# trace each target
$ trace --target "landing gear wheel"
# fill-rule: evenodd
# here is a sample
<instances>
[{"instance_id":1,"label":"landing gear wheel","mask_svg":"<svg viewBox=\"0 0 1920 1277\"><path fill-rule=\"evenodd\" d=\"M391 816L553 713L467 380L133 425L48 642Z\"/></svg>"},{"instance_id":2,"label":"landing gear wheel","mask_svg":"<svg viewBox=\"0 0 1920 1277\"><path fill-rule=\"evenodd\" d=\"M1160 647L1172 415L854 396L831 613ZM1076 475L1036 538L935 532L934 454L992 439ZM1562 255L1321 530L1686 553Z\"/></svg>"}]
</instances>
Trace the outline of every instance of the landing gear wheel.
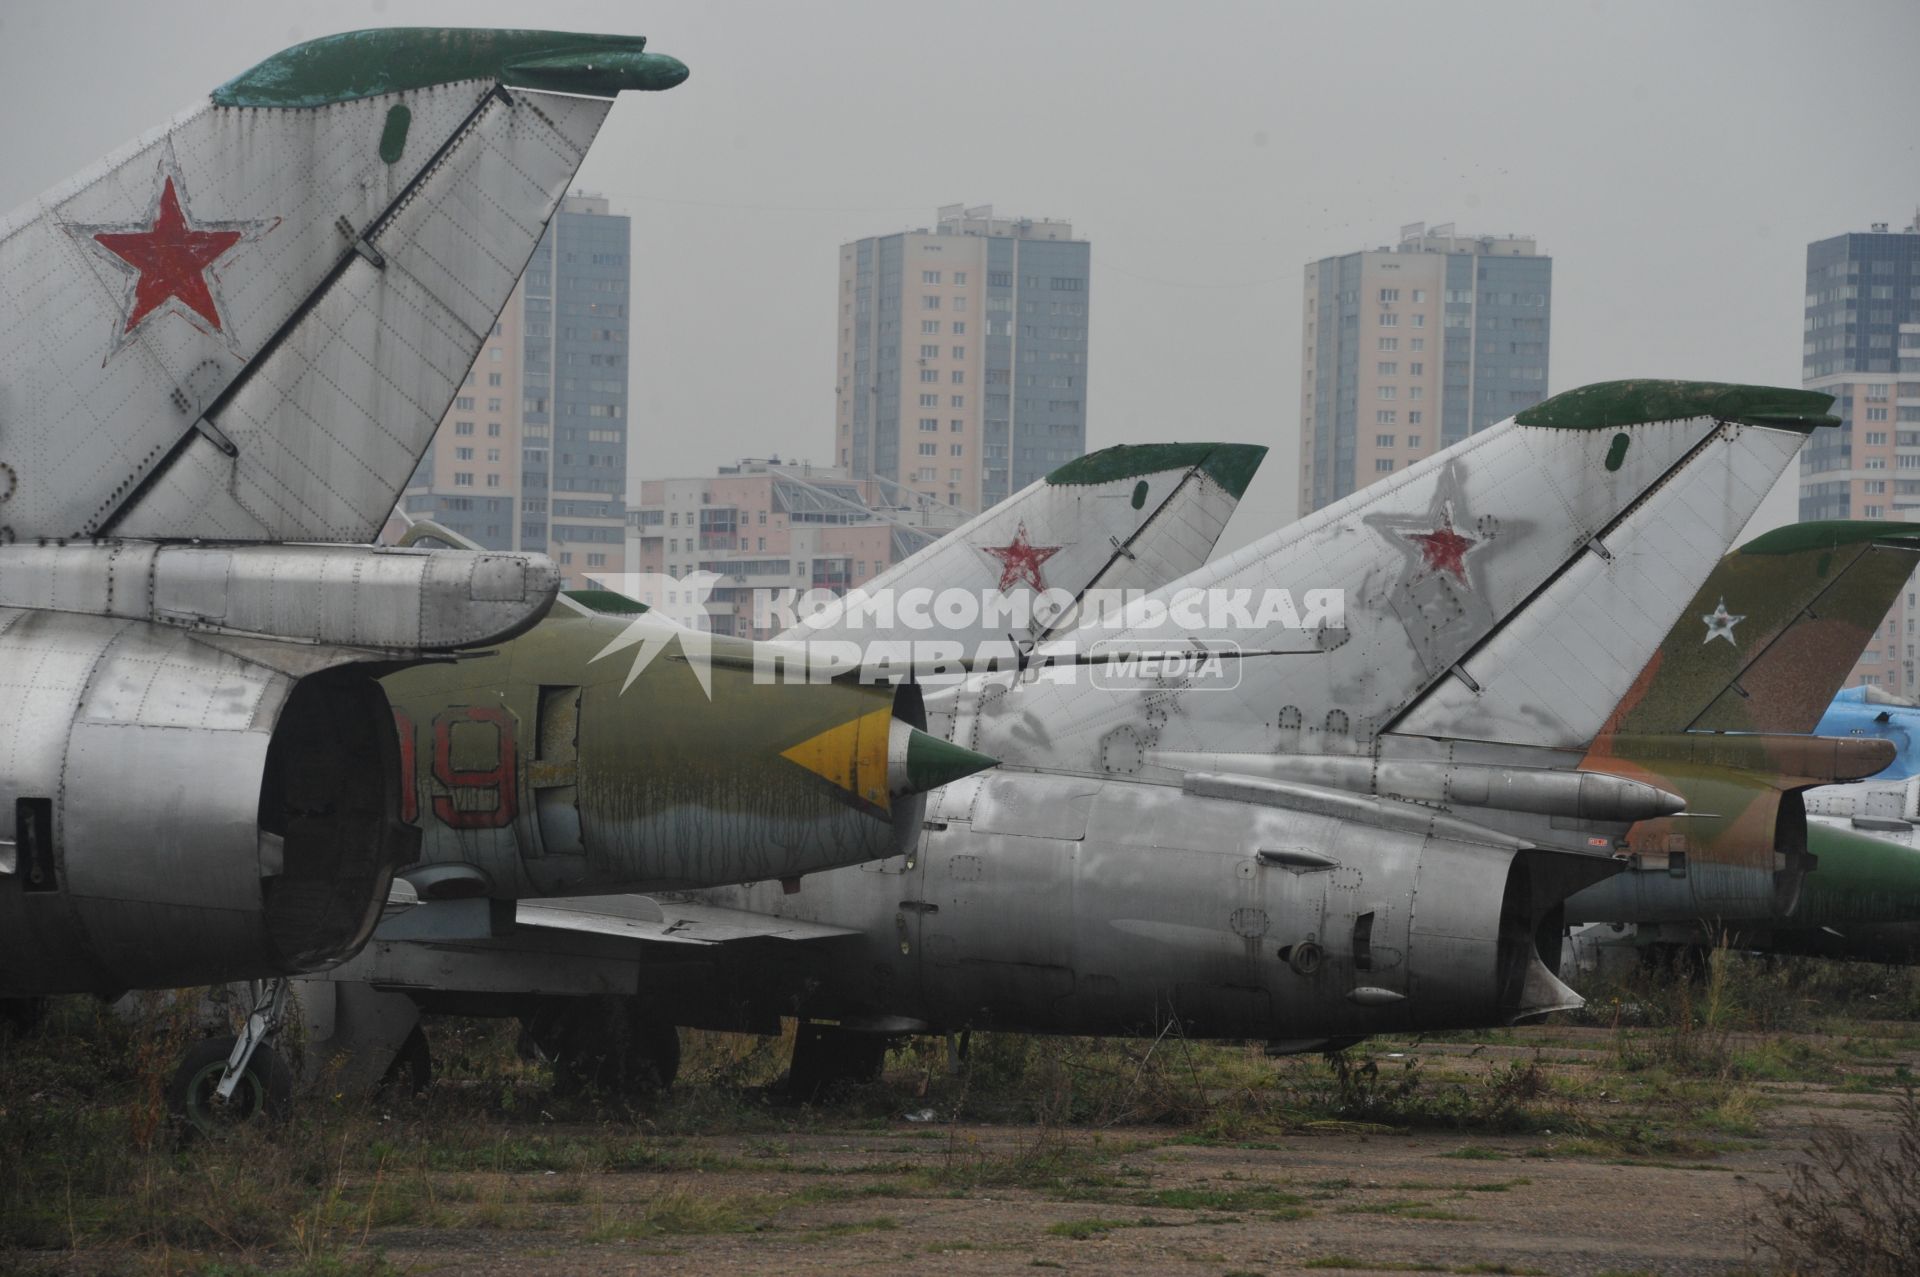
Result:
<instances>
[{"instance_id":1,"label":"landing gear wheel","mask_svg":"<svg viewBox=\"0 0 1920 1277\"><path fill-rule=\"evenodd\" d=\"M380 1083L382 1088L416 1097L422 1095L430 1086L432 1075L432 1060L430 1046L422 1027L416 1024L396 1052Z\"/></svg>"},{"instance_id":2,"label":"landing gear wheel","mask_svg":"<svg viewBox=\"0 0 1920 1277\"><path fill-rule=\"evenodd\" d=\"M290 1114L293 1079L289 1068L274 1049L264 1044L256 1049L230 1100L221 1102L215 1094L237 1040L232 1035L203 1039L190 1050L169 1083L166 1093L168 1108L184 1134L204 1136L244 1123L262 1115L274 1123L284 1122Z\"/></svg>"},{"instance_id":3,"label":"landing gear wheel","mask_svg":"<svg viewBox=\"0 0 1920 1277\"><path fill-rule=\"evenodd\" d=\"M787 1083L787 1094L791 1099L813 1103L831 1098L833 1091L843 1085L871 1082L879 1079L890 1041L885 1035L852 1032L837 1026L802 1021L797 1027L794 1050Z\"/></svg>"},{"instance_id":4,"label":"landing gear wheel","mask_svg":"<svg viewBox=\"0 0 1920 1277\"><path fill-rule=\"evenodd\" d=\"M629 1098L642 1098L670 1088L680 1065L680 1046L676 1027L650 1013L635 999L622 996L556 1000L543 1006L524 1022L528 1036L553 1066L556 1094L569 1095L592 1089Z\"/></svg>"}]
</instances>

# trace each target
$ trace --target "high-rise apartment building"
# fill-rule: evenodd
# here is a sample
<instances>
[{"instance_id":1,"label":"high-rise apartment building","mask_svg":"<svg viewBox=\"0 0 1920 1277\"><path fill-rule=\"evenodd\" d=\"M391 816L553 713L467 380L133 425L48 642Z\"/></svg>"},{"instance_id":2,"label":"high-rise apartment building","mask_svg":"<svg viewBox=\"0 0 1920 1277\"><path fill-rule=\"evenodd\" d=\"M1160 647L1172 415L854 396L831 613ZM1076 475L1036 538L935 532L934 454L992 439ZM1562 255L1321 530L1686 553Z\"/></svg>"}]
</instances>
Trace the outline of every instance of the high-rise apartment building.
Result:
<instances>
[{"instance_id":1,"label":"high-rise apartment building","mask_svg":"<svg viewBox=\"0 0 1920 1277\"><path fill-rule=\"evenodd\" d=\"M859 586L969 517L967 511L876 478L855 479L843 469L774 460L745 459L712 475L642 481L626 523L628 571L668 579L632 581L627 585L644 603L669 607L688 600L648 598L648 590L684 590L686 580L698 573L714 574L702 599L708 628L717 633L765 639L777 630L756 624L756 592L825 590L837 595Z\"/></svg>"},{"instance_id":2,"label":"high-rise apartment building","mask_svg":"<svg viewBox=\"0 0 1920 1277\"><path fill-rule=\"evenodd\" d=\"M564 199L402 498L407 514L430 518L488 548L543 552L552 556L571 586L582 585L588 573L619 572L624 564L630 244L630 220L610 212L606 199L577 193Z\"/></svg>"},{"instance_id":3,"label":"high-rise apartment building","mask_svg":"<svg viewBox=\"0 0 1920 1277\"><path fill-rule=\"evenodd\" d=\"M1403 227L1398 245L1321 259L1306 266L1303 298L1300 463L1300 510L1309 513L1545 398L1549 361L1552 263L1531 238L1458 235L1450 224L1429 228L1417 222Z\"/></svg>"},{"instance_id":4,"label":"high-rise apartment building","mask_svg":"<svg viewBox=\"0 0 1920 1277\"><path fill-rule=\"evenodd\" d=\"M835 458L853 477L880 476L952 505L982 510L1085 452L1091 247L1066 222L996 217L991 206L940 208L936 227L863 239L841 246L838 287Z\"/></svg>"},{"instance_id":5,"label":"high-rise apartment building","mask_svg":"<svg viewBox=\"0 0 1920 1277\"><path fill-rule=\"evenodd\" d=\"M1834 396L1840 429L1816 431L1800 456L1799 514L1801 519L1920 519L1920 217L1902 232L1891 232L1887 223L1808 244L1807 254L1802 384ZM1849 681L1882 687L1902 695L1920 695L1915 666L1919 612L1912 582L1854 668Z\"/></svg>"}]
</instances>

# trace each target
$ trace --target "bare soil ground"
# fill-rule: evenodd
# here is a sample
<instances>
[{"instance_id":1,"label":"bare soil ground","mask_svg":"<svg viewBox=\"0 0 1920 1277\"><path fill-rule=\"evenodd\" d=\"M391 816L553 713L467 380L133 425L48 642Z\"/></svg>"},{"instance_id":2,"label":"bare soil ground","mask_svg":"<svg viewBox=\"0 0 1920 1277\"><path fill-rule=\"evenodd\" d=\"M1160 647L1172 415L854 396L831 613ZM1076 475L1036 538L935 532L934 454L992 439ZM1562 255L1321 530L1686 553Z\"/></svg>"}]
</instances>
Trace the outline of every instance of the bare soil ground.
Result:
<instances>
[{"instance_id":1,"label":"bare soil ground","mask_svg":"<svg viewBox=\"0 0 1920 1277\"><path fill-rule=\"evenodd\" d=\"M1075 1104L1062 1103L1053 1043L1029 1043L1019 1102L1052 1094L1051 1120L979 1120L992 1104L944 1089L937 1054L895 1061L886 1082L819 1109L769 1104L757 1090L695 1080L649 1111L584 1114L509 1094L500 1102L457 1080L426 1104L296 1127L288 1134L136 1164L135 1202L92 1201L40 1174L44 1213L0 1220L0 1272L417 1273L998 1273L1049 1268L1088 1273L1375 1273L1716 1274L1773 1270L1752 1226L1819 1125L1851 1128L1880 1146L1894 1139L1894 1107L1920 1061L1920 1038L1906 1022L1858 1023L1820 1032L1721 1035L1713 1040L1560 1025L1433 1042L1369 1043L1371 1066L1341 1086L1320 1057L1267 1061L1252 1047L1169 1048L1147 1059L1171 1115L1141 1122L1139 1104L1090 1112L1083 1101L1096 1071L1137 1099L1145 1050L1077 1062Z\"/></svg>"}]
</instances>

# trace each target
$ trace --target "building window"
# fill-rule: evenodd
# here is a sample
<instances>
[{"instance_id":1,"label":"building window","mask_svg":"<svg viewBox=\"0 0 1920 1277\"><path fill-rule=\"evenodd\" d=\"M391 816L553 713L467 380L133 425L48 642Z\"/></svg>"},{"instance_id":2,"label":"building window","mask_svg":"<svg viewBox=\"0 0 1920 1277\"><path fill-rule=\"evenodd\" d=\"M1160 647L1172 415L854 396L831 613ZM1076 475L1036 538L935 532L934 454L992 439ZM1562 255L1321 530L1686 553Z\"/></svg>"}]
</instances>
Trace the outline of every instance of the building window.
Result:
<instances>
[{"instance_id":1,"label":"building window","mask_svg":"<svg viewBox=\"0 0 1920 1277\"><path fill-rule=\"evenodd\" d=\"M473 486L473 474L470 472L457 472L454 477L455 486Z\"/></svg>"},{"instance_id":2,"label":"building window","mask_svg":"<svg viewBox=\"0 0 1920 1277\"><path fill-rule=\"evenodd\" d=\"M1398 351L1398 337L1380 337L1377 341L1377 348L1380 352L1387 353Z\"/></svg>"},{"instance_id":3,"label":"building window","mask_svg":"<svg viewBox=\"0 0 1920 1277\"><path fill-rule=\"evenodd\" d=\"M965 286L967 282L967 274L963 271L954 271L952 283L957 287Z\"/></svg>"},{"instance_id":4,"label":"building window","mask_svg":"<svg viewBox=\"0 0 1920 1277\"><path fill-rule=\"evenodd\" d=\"M919 455L924 456L938 456L937 444L931 443L921 443L919 446Z\"/></svg>"},{"instance_id":5,"label":"building window","mask_svg":"<svg viewBox=\"0 0 1920 1277\"><path fill-rule=\"evenodd\" d=\"M938 370L929 368L920 370L919 380L923 383L938 383Z\"/></svg>"},{"instance_id":6,"label":"building window","mask_svg":"<svg viewBox=\"0 0 1920 1277\"><path fill-rule=\"evenodd\" d=\"M960 419L950 419L950 431L954 433L959 433L963 431L964 427L964 422Z\"/></svg>"},{"instance_id":7,"label":"building window","mask_svg":"<svg viewBox=\"0 0 1920 1277\"><path fill-rule=\"evenodd\" d=\"M498 387L502 385L503 381L503 376L499 373L488 373L488 385L491 387Z\"/></svg>"},{"instance_id":8,"label":"building window","mask_svg":"<svg viewBox=\"0 0 1920 1277\"><path fill-rule=\"evenodd\" d=\"M1397 361L1379 361L1376 366L1377 376L1396 376L1398 371Z\"/></svg>"},{"instance_id":9,"label":"building window","mask_svg":"<svg viewBox=\"0 0 1920 1277\"><path fill-rule=\"evenodd\" d=\"M1866 411L1866 421L1887 421L1889 417L1888 409L1884 407L1868 407Z\"/></svg>"},{"instance_id":10,"label":"building window","mask_svg":"<svg viewBox=\"0 0 1920 1277\"><path fill-rule=\"evenodd\" d=\"M1423 313L1415 313L1410 316L1411 326L1415 328L1424 328L1427 316Z\"/></svg>"},{"instance_id":11,"label":"building window","mask_svg":"<svg viewBox=\"0 0 1920 1277\"><path fill-rule=\"evenodd\" d=\"M490 488L497 488L501 486L501 476L496 473L491 473L486 476L486 486Z\"/></svg>"},{"instance_id":12,"label":"building window","mask_svg":"<svg viewBox=\"0 0 1920 1277\"><path fill-rule=\"evenodd\" d=\"M1408 449L1419 449L1422 445L1422 436L1409 434L1406 441Z\"/></svg>"},{"instance_id":13,"label":"building window","mask_svg":"<svg viewBox=\"0 0 1920 1277\"><path fill-rule=\"evenodd\" d=\"M1409 425L1418 425L1423 424L1423 410L1410 410L1407 419Z\"/></svg>"},{"instance_id":14,"label":"building window","mask_svg":"<svg viewBox=\"0 0 1920 1277\"><path fill-rule=\"evenodd\" d=\"M455 424L455 432L456 436L471 436L474 432L474 423L470 421L457 421Z\"/></svg>"},{"instance_id":15,"label":"building window","mask_svg":"<svg viewBox=\"0 0 1920 1277\"><path fill-rule=\"evenodd\" d=\"M932 310L940 309L941 299L939 295L930 295L923 296L923 309Z\"/></svg>"},{"instance_id":16,"label":"building window","mask_svg":"<svg viewBox=\"0 0 1920 1277\"><path fill-rule=\"evenodd\" d=\"M921 330L924 335L937 335L941 330L941 322L937 320L923 320Z\"/></svg>"},{"instance_id":17,"label":"building window","mask_svg":"<svg viewBox=\"0 0 1920 1277\"><path fill-rule=\"evenodd\" d=\"M933 359L939 356L940 347L936 344L923 344L920 348L920 357L923 359Z\"/></svg>"},{"instance_id":18,"label":"building window","mask_svg":"<svg viewBox=\"0 0 1920 1277\"><path fill-rule=\"evenodd\" d=\"M1409 399L1414 400L1421 400L1424 396L1424 387L1416 385L1409 387Z\"/></svg>"},{"instance_id":19,"label":"building window","mask_svg":"<svg viewBox=\"0 0 1920 1277\"><path fill-rule=\"evenodd\" d=\"M1397 388L1393 386L1382 386L1378 388L1378 398L1384 401L1390 401L1395 399L1397 394Z\"/></svg>"},{"instance_id":20,"label":"building window","mask_svg":"<svg viewBox=\"0 0 1920 1277\"><path fill-rule=\"evenodd\" d=\"M455 460L472 460L475 454L473 447L457 447L455 450Z\"/></svg>"},{"instance_id":21,"label":"building window","mask_svg":"<svg viewBox=\"0 0 1920 1277\"><path fill-rule=\"evenodd\" d=\"M965 370L956 369L951 371L951 375L950 379L952 384L964 384L965 378Z\"/></svg>"},{"instance_id":22,"label":"building window","mask_svg":"<svg viewBox=\"0 0 1920 1277\"><path fill-rule=\"evenodd\" d=\"M1420 352L1424 350L1424 337L1413 337L1409 339L1409 350L1413 352Z\"/></svg>"},{"instance_id":23,"label":"building window","mask_svg":"<svg viewBox=\"0 0 1920 1277\"><path fill-rule=\"evenodd\" d=\"M928 394L924 393L920 395L920 407L925 408L937 407L939 403L939 398L938 394Z\"/></svg>"},{"instance_id":24,"label":"building window","mask_svg":"<svg viewBox=\"0 0 1920 1277\"><path fill-rule=\"evenodd\" d=\"M1382 327L1397 327L1399 317L1397 313L1389 312L1381 312L1378 316L1378 324Z\"/></svg>"},{"instance_id":25,"label":"building window","mask_svg":"<svg viewBox=\"0 0 1920 1277\"><path fill-rule=\"evenodd\" d=\"M1396 410L1381 409L1376 411L1376 424L1397 424L1397 414Z\"/></svg>"},{"instance_id":26,"label":"building window","mask_svg":"<svg viewBox=\"0 0 1920 1277\"><path fill-rule=\"evenodd\" d=\"M1395 446L1395 436L1391 434L1376 434L1376 447L1383 448L1391 448Z\"/></svg>"},{"instance_id":27,"label":"building window","mask_svg":"<svg viewBox=\"0 0 1920 1277\"><path fill-rule=\"evenodd\" d=\"M1424 363L1415 361L1410 363L1409 368L1409 375L1416 376L1420 376L1424 374Z\"/></svg>"},{"instance_id":28,"label":"building window","mask_svg":"<svg viewBox=\"0 0 1920 1277\"><path fill-rule=\"evenodd\" d=\"M954 457L960 457L964 455L964 451L963 444L950 444L950 455Z\"/></svg>"},{"instance_id":29,"label":"building window","mask_svg":"<svg viewBox=\"0 0 1920 1277\"><path fill-rule=\"evenodd\" d=\"M965 335L966 331L966 325L964 321L955 320L952 325L952 333L955 335Z\"/></svg>"},{"instance_id":30,"label":"building window","mask_svg":"<svg viewBox=\"0 0 1920 1277\"><path fill-rule=\"evenodd\" d=\"M587 566L592 567L606 566L606 555L603 553L589 553L587 556Z\"/></svg>"},{"instance_id":31,"label":"building window","mask_svg":"<svg viewBox=\"0 0 1920 1277\"><path fill-rule=\"evenodd\" d=\"M953 346L951 349L951 357L955 359L965 359L965 346Z\"/></svg>"},{"instance_id":32,"label":"building window","mask_svg":"<svg viewBox=\"0 0 1920 1277\"><path fill-rule=\"evenodd\" d=\"M475 398L472 396L458 396L455 400L455 408L461 410L473 410L475 407Z\"/></svg>"},{"instance_id":33,"label":"building window","mask_svg":"<svg viewBox=\"0 0 1920 1277\"><path fill-rule=\"evenodd\" d=\"M922 280L923 284L932 285L937 285L941 283L941 273L936 270L923 270L922 275Z\"/></svg>"},{"instance_id":34,"label":"building window","mask_svg":"<svg viewBox=\"0 0 1920 1277\"><path fill-rule=\"evenodd\" d=\"M950 407L955 408L960 408L964 407L964 395L956 395L950 396Z\"/></svg>"},{"instance_id":35,"label":"building window","mask_svg":"<svg viewBox=\"0 0 1920 1277\"><path fill-rule=\"evenodd\" d=\"M921 418L919 421L919 429L924 432L938 431L938 422L937 418Z\"/></svg>"},{"instance_id":36,"label":"building window","mask_svg":"<svg viewBox=\"0 0 1920 1277\"><path fill-rule=\"evenodd\" d=\"M1425 291L1421 289L1416 289L1411 291L1411 299L1413 303L1423 303L1426 299Z\"/></svg>"},{"instance_id":37,"label":"building window","mask_svg":"<svg viewBox=\"0 0 1920 1277\"><path fill-rule=\"evenodd\" d=\"M1399 301L1399 290L1396 288L1381 288L1379 291L1379 301L1382 303L1390 303Z\"/></svg>"},{"instance_id":38,"label":"building window","mask_svg":"<svg viewBox=\"0 0 1920 1277\"><path fill-rule=\"evenodd\" d=\"M1394 471L1395 462L1391 459L1385 458L1375 459L1374 470L1378 473L1388 473Z\"/></svg>"},{"instance_id":39,"label":"building window","mask_svg":"<svg viewBox=\"0 0 1920 1277\"><path fill-rule=\"evenodd\" d=\"M1884 445L1887 441L1887 432L1878 432L1870 431L1865 433L1865 441L1867 445Z\"/></svg>"}]
</instances>

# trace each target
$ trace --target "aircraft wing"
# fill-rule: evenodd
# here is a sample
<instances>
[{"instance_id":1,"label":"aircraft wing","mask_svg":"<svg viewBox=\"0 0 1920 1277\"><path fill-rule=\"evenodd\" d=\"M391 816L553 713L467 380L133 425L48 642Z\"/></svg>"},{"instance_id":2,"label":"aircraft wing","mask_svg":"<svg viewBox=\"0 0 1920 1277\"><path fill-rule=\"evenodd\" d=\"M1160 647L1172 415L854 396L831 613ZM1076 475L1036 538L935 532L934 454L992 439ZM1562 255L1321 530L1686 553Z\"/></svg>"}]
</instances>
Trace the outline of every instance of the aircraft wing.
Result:
<instances>
[{"instance_id":1,"label":"aircraft wing","mask_svg":"<svg viewBox=\"0 0 1920 1277\"><path fill-rule=\"evenodd\" d=\"M812 941L859 934L852 929L715 905L636 895L521 900L516 907L516 925L519 930L573 932L629 939L641 942L686 945L711 945L750 940Z\"/></svg>"},{"instance_id":2,"label":"aircraft wing","mask_svg":"<svg viewBox=\"0 0 1920 1277\"><path fill-rule=\"evenodd\" d=\"M522 31L391 28L327 37L285 50L215 90L172 120L0 221L0 400L8 409L0 478L10 489L0 541L94 536L368 542L375 536L492 327L619 90L671 88L687 70L634 37Z\"/></svg>"}]
</instances>

